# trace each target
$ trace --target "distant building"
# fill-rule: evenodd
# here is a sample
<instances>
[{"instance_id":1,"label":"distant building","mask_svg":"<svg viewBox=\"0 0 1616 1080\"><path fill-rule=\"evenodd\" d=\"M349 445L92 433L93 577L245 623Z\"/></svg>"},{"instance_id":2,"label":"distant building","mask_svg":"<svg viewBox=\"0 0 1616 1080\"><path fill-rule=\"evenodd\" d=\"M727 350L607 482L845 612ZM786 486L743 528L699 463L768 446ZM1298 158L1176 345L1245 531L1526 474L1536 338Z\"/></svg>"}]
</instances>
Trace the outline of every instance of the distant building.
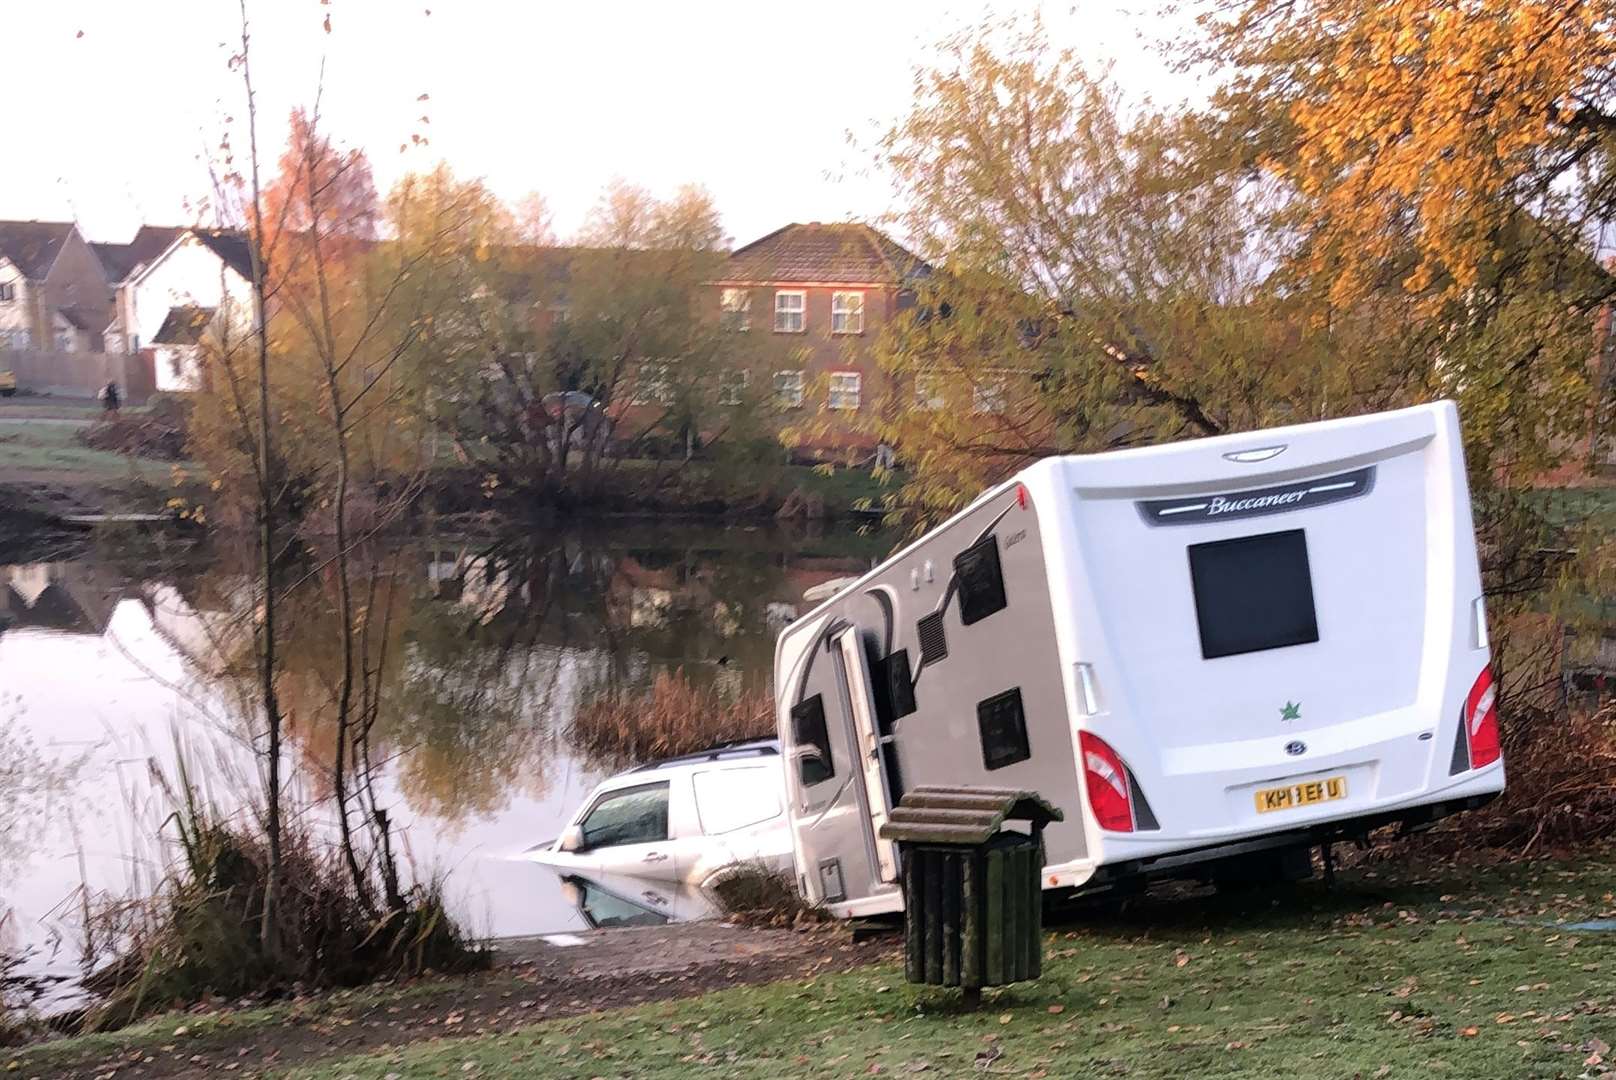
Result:
<instances>
[{"instance_id":1,"label":"distant building","mask_svg":"<svg viewBox=\"0 0 1616 1080\"><path fill-rule=\"evenodd\" d=\"M112 285L104 268L75 225L69 222L0 221L0 349L68 353L104 351L103 334L113 315Z\"/></svg>"},{"instance_id":2,"label":"distant building","mask_svg":"<svg viewBox=\"0 0 1616 1080\"><path fill-rule=\"evenodd\" d=\"M717 317L734 333L766 335L797 346L783 351L772 377L776 403L787 414L826 407L833 418L826 434L803 448L819 457L873 451L874 441L865 424L878 402L881 378L870 355L870 344L886 323L915 303L915 287L933 272L927 263L867 224L790 224L733 251L713 289Z\"/></svg>"},{"instance_id":3,"label":"distant building","mask_svg":"<svg viewBox=\"0 0 1616 1080\"><path fill-rule=\"evenodd\" d=\"M250 325L252 268L249 241L241 231L177 227L143 226L130 243L93 245L116 282L116 313L106 337L120 350L150 358L155 388L160 391L193 390L200 386L199 343L204 332L228 322L235 326Z\"/></svg>"}]
</instances>

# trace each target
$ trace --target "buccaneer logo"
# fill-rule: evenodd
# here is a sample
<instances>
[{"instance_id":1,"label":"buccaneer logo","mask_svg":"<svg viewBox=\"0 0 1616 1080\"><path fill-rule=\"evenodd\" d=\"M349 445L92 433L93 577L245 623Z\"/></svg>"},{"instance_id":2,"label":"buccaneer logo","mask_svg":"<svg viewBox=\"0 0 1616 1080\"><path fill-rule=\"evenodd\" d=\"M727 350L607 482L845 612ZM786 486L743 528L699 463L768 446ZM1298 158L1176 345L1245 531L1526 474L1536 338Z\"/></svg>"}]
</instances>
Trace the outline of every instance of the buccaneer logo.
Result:
<instances>
[{"instance_id":1,"label":"buccaneer logo","mask_svg":"<svg viewBox=\"0 0 1616 1080\"><path fill-rule=\"evenodd\" d=\"M1300 703L1296 703L1288 701L1280 710L1282 722L1288 722L1295 721L1300 719Z\"/></svg>"},{"instance_id":2,"label":"buccaneer logo","mask_svg":"<svg viewBox=\"0 0 1616 1080\"><path fill-rule=\"evenodd\" d=\"M1190 525L1196 522L1237 519L1311 508L1367 495L1373 487L1374 465L1346 473L1253 490L1145 501L1135 504L1150 526Z\"/></svg>"}]
</instances>

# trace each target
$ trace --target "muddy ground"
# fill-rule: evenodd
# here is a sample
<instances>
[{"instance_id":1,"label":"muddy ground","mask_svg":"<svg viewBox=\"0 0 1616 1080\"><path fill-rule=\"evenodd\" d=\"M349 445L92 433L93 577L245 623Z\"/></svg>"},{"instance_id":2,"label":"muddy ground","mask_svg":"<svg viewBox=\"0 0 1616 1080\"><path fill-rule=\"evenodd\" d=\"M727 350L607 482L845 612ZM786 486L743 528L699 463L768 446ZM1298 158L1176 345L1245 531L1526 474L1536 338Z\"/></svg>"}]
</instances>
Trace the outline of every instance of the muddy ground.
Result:
<instances>
[{"instance_id":1,"label":"muddy ground","mask_svg":"<svg viewBox=\"0 0 1616 1080\"><path fill-rule=\"evenodd\" d=\"M858 940L842 925L802 931L699 923L551 936L553 940L577 939L581 944L559 945L540 937L499 942L493 969L485 974L375 988L291 1002L264 1020L207 1009L159 1021L173 1036L163 1042L145 1026L74 1044L83 1048L70 1055L53 1054L49 1044L24 1052L0 1050L0 1075L24 1078L195 1078L228 1075L253 1076L359 1052L387 1050L427 1039L503 1032L541 1020L697 995L718 989L838 972L896 956L902 940L896 933Z\"/></svg>"}]
</instances>

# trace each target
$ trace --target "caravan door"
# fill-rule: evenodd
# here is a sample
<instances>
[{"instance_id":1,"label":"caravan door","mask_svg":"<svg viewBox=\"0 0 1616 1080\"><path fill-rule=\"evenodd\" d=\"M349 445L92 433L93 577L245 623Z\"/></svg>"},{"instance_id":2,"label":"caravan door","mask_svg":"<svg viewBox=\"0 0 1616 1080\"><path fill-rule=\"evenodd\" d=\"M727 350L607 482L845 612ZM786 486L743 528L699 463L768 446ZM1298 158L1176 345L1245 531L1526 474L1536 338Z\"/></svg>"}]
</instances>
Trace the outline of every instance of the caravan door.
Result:
<instances>
[{"instance_id":1,"label":"caravan door","mask_svg":"<svg viewBox=\"0 0 1616 1080\"><path fill-rule=\"evenodd\" d=\"M887 786L882 757L882 737L877 725L868 659L857 628L850 626L835 636L834 643L841 660L840 668L847 700L847 714L852 726L850 744L857 749L864 798L863 815L869 823L879 881L891 883L898 881L894 842L880 838L879 831L892 807L891 795Z\"/></svg>"},{"instance_id":2,"label":"caravan door","mask_svg":"<svg viewBox=\"0 0 1616 1080\"><path fill-rule=\"evenodd\" d=\"M853 904L895 891L898 871L894 846L876 835L892 806L882 767L881 747L869 669L858 627L843 620L826 619L813 628L804 627L801 650L783 670L791 692L785 711L788 780L794 845L804 894L811 901L830 905Z\"/></svg>"}]
</instances>

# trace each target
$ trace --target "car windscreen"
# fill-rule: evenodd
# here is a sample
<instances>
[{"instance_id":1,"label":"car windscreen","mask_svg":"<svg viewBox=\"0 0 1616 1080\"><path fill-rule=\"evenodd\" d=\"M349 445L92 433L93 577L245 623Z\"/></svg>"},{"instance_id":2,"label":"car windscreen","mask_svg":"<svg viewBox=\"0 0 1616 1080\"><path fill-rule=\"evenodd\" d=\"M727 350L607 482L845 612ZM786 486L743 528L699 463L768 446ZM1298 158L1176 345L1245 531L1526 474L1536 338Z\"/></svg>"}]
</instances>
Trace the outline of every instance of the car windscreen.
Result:
<instances>
[{"instance_id":1,"label":"car windscreen","mask_svg":"<svg viewBox=\"0 0 1616 1080\"><path fill-rule=\"evenodd\" d=\"M1191 545L1188 552L1203 658L1211 659L1319 641L1305 530L1298 529Z\"/></svg>"}]
</instances>

